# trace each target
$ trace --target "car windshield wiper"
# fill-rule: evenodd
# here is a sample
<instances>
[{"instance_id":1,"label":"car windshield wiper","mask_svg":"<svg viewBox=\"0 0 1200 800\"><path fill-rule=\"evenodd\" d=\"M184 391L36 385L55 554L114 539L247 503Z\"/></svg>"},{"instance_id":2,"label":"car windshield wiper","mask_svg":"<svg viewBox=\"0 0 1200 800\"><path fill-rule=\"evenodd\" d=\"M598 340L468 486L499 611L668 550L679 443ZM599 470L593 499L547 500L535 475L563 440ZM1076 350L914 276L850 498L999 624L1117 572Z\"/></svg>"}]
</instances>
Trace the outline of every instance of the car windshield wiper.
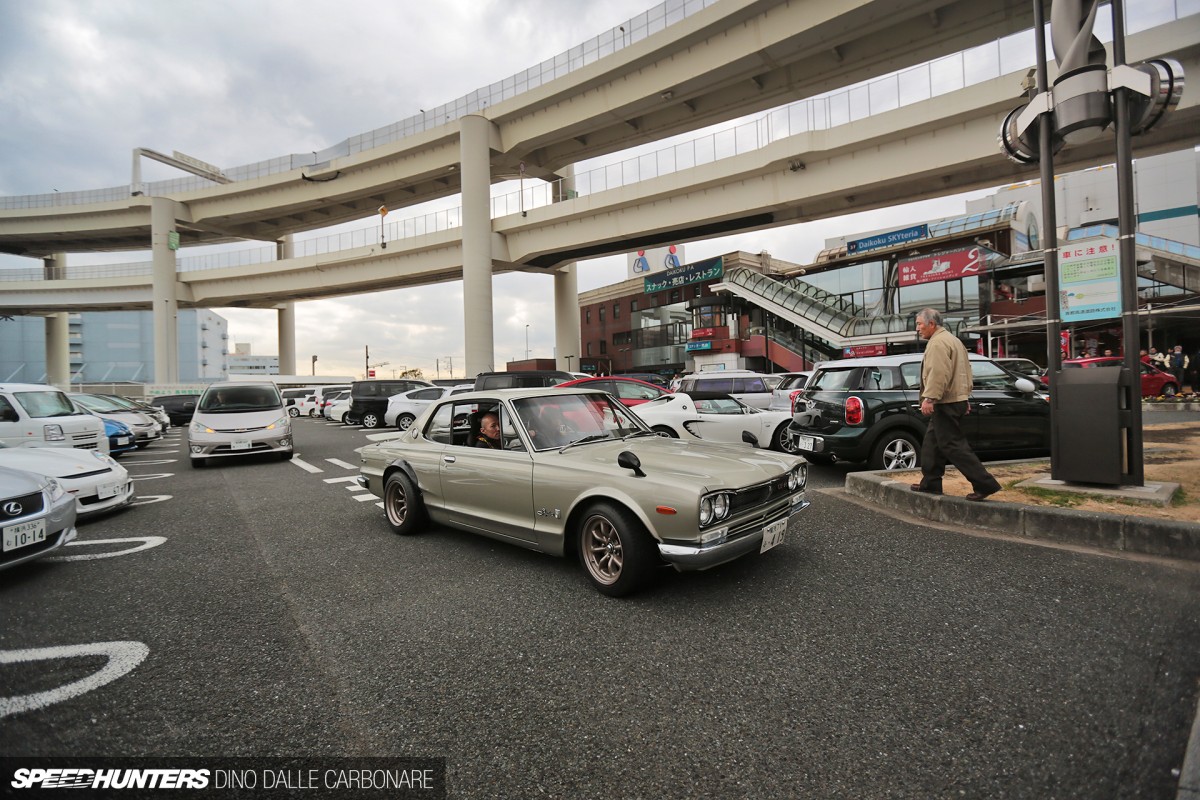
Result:
<instances>
[{"instance_id":1,"label":"car windshield wiper","mask_svg":"<svg viewBox=\"0 0 1200 800\"><path fill-rule=\"evenodd\" d=\"M602 440L606 440L610 438L609 434L605 433L601 434L592 434L573 441L563 446L559 450L560 453L573 446L579 444Z\"/></svg>"},{"instance_id":2,"label":"car windshield wiper","mask_svg":"<svg viewBox=\"0 0 1200 800\"><path fill-rule=\"evenodd\" d=\"M644 436L655 436L659 435L655 431L636 430L622 437L622 442L632 438Z\"/></svg>"}]
</instances>

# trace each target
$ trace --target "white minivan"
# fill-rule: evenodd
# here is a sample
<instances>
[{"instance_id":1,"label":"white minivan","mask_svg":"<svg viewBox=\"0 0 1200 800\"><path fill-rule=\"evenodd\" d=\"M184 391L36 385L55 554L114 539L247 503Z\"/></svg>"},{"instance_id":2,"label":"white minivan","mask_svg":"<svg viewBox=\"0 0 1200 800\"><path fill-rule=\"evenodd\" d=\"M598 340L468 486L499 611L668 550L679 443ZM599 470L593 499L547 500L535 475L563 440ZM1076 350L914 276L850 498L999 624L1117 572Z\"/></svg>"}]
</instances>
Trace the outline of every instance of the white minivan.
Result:
<instances>
[{"instance_id":1,"label":"white minivan","mask_svg":"<svg viewBox=\"0 0 1200 800\"><path fill-rule=\"evenodd\" d=\"M211 384L201 396L188 429L188 445L191 467L203 467L210 459L233 457L257 453L274 453L286 460L293 457L292 424L275 383L224 382Z\"/></svg>"},{"instance_id":2,"label":"white minivan","mask_svg":"<svg viewBox=\"0 0 1200 800\"><path fill-rule=\"evenodd\" d=\"M58 447L94 450L105 453L110 450L103 420L77 408L65 393L52 386L41 384L0 383L0 439L6 447Z\"/></svg>"}]
</instances>

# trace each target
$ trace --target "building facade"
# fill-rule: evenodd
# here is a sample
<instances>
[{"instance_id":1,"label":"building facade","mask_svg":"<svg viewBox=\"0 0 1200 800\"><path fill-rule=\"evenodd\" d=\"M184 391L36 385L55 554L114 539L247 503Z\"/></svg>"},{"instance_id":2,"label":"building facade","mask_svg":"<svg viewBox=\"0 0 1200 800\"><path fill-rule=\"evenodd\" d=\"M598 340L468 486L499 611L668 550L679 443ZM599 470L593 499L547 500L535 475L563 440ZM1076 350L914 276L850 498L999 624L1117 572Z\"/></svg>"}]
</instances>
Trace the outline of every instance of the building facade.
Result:
<instances>
[{"instance_id":1,"label":"building facade","mask_svg":"<svg viewBox=\"0 0 1200 800\"><path fill-rule=\"evenodd\" d=\"M71 382L88 384L121 382L154 383L153 320L151 311L74 312L69 318L69 350ZM226 379L228 373L228 323L223 317L207 309L181 309L178 313L179 378L182 383L203 383ZM40 317L16 317L0 320L0 381L41 383L46 381L45 321Z\"/></svg>"}]
</instances>

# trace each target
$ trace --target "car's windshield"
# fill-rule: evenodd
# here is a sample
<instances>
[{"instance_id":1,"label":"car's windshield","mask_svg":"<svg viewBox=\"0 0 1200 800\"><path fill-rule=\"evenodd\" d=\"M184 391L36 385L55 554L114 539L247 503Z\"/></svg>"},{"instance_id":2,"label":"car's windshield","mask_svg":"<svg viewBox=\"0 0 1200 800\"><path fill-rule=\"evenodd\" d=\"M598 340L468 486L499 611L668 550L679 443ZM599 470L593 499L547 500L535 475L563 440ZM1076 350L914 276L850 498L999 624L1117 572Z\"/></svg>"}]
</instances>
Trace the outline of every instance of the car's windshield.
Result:
<instances>
[{"instance_id":1,"label":"car's windshield","mask_svg":"<svg viewBox=\"0 0 1200 800\"><path fill-rule=\"evenodd\" d=\"M129 412L130 409L121 405L109 398L95 395L75 395L74 398L77 403L84 408L90 411L102 413L118 413Z\"/></svg>"},{"instance_id":2,"label":"car's windshield","mask_svg":"<svg viewBox=\"0 0 1200 800\"><path fill-rule=\"evenodd\" d=\"M622 438L630 434L649 430L642 422L605 392L575 395L550 395L514 400L514 407L528 434L534 450L541 451L561 448L569 444Z\"/></svg>"},{"instance_id":3,"label":"car's windshield","mask_svg":"<svg viewBox=\"0 0 1200 800\"><path fill-rule=\"evenodd\" d=\"M29 416L37 418L44 417L67 416L81 414L72 404L65 394L56 390L48 390L46 391L16 392L13 396Z\"/></svg>"},{"instance_id":4,"label":"car's windshield","mask_svg":"<svg viewBox=\"0 0 1200 800\"><path fill-rule=\"evenodd\" d=\"M228 386L207 389L200 402L198 411L210 413L229 413L273 410L280 408L281 402L278 392L273 387L251 386L240 387Z\"/></svg>"},{"instance_id":5,"label":"car's windshield","mask_svg":"<svg viewBox=\"0 0 1200 800\"><path fill-rule=\"evenodd\" d=\"M857 373L856 368L848 368L844 369L826 369L818 371L811 381L806 385L806 389L826 390L833 391L850 389L852 380Z\"/></svg>"}]
</instances>

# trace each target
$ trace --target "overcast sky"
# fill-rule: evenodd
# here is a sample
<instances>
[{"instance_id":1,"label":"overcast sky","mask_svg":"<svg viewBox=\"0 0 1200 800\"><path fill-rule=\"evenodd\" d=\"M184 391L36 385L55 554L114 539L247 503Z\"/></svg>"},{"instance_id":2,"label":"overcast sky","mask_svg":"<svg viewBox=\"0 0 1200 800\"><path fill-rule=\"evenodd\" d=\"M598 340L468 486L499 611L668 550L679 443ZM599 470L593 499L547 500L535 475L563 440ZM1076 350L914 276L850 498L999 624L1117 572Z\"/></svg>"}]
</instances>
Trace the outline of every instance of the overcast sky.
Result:
<instances>
[{"instance_id":1,"label":"overcast sky","mask_svg":"<svg viewBox=\"0 0 1200 800\"><path fill-rule=\"evenodd\" d=\"M318 150L457 98L567 50L653 6L645 0L503 0L358 0L354 3L266 0L0 0L0 196L83 190L129 184L132 148L180 151L226 168L286 154ZM317 355L319 374L360 375L368 344L372 362L389 362L380 372L420 366L427 377L445 376L448 356L461 376L463 363L462 284L453 283L297 304L297 371L308 372L310 355ZM963 200L951 198L885 211L685 244L689 262L738 249L808 264L830 237L961 213ZM553 356L552 277L522 274L497 276L494 281L495 364L524 356L527 332L533 357ZM251 343L255 354L277 353L275 312L216 308L228 320L231 341ZM625 279L623 256L579 263L580 291ZM148 260L146 253L69 256L69 264ZM144 161L145 181L181 176L167 167ZM0 266L38 266L30 259L0 256ZM420 208L393 211L388 222L426 213Z\"/></svg>"}]
</instances>

